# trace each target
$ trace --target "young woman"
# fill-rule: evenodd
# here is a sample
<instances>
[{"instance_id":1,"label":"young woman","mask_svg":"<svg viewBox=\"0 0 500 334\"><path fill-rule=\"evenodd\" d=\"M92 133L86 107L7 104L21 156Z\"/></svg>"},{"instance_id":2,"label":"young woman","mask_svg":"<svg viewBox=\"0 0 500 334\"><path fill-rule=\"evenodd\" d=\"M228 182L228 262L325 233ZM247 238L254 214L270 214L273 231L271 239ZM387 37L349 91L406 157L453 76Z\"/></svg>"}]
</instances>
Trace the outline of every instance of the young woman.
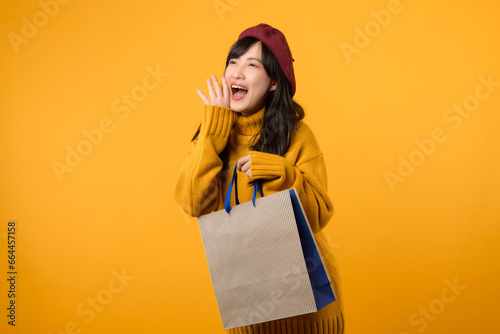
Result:
<instances>
[{"instance_id":1,"label":"young woman","mask_svg":"<svg viewBox=\"0 0 500 334\"><path fill-rule=\"evenodd\" d=\"M265 196L287 189L296 188L315 237L338 300L316 312L229 330L230 333L344 333L344 323L340 278L335 259L321 231L333 215L333 207L327 192L327 177L323 155L312 131L302 120L304 116L303 108L293 100L296 87L293 66L293 59L285 37L280 31L266 24L260 24L244 31L232 47L226 60L226 67L221 86L214 74L207 82L209 97L205 96L201 90L197 91L205 105L200 126L193 139L193 148L182 167L175 188L175 197L185 212L194 217L223 209L225 195L232 177L232 168L236 163L240 172L244 172L247 177L238 177L237 182L240 203L252 200L253 187L249 186L253 180L261 180Z\"/></svg>"}]
</instances>

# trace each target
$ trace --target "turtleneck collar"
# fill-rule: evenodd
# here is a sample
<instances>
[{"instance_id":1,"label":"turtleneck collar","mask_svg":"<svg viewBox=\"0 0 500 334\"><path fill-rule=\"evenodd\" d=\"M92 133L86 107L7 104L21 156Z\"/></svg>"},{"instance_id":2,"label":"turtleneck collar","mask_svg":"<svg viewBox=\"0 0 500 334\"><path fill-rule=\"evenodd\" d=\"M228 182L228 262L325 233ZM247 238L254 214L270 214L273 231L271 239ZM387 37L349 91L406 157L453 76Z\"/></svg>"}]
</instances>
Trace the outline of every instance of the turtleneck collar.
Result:
<instances>
[{"instance_id":1,"label":"turtleneck collar","mask_svg":"<svg viewBox=\"0 0 500 334\"><path fill-rule=\"evenodd\" d=\"M235 122L235 130L239 133L243 135L254 135L258 133L261 129L264 115L265 107L264 107L250 116L246 116L238 113Z\"/></svg>"}]
</instances>

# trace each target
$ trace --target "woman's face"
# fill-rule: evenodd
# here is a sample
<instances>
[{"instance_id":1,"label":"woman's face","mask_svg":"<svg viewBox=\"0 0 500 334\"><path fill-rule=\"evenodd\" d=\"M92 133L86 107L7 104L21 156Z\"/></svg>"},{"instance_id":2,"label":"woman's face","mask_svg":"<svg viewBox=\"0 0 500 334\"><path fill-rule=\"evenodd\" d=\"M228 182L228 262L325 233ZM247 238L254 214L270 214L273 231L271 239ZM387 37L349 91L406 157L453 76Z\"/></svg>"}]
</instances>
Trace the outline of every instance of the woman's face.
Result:
<instances>
[{"instance_id":1,"label":"woman's face","mask_svg":"<svg viewBox=\"0 0 500 334\"><path fill-rule=\"evenodd\" d=\"M271 91L276 89L277 85L268 75L263 66L261 57L262 45L259 40L249 48L246 53L238 58L230 59L225 72L225 78L231 91L230 108L234 111L242 114L248 116L253 114L264 107L267 94Z\"/></svg>"}]
</instances>

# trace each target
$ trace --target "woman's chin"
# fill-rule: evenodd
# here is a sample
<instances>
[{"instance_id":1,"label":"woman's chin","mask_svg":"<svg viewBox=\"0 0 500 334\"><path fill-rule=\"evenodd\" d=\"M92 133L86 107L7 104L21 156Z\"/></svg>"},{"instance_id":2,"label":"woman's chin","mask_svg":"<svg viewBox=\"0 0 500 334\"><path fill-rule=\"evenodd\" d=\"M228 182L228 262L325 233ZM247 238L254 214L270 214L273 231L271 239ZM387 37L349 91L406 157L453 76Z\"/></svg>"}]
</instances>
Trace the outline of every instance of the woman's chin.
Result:
<instances>
[{"instance_id":1,"label":"woman's chin","mask_svg":"<svg viewBox=\"0 0 500 334\"><path fill-rule=\"evenodd\" d=\"M230 102L230 107L233 111L242 114L240 113L245 112L244 108L241 108L243 107L237 105L237 103L233 103L233 101Z\"/></svg>"},{"instance_id":2,"label":"woman's chin","mask_svg":"<svg viewBox=\"0 0 500 334\"><path fill-rule=\"evenodd\" d=\"M245 109L233 109L231 108L233 111L241 115L244 115L245 116L249 114L247 110Z\"/></svg>"}]
</instances>

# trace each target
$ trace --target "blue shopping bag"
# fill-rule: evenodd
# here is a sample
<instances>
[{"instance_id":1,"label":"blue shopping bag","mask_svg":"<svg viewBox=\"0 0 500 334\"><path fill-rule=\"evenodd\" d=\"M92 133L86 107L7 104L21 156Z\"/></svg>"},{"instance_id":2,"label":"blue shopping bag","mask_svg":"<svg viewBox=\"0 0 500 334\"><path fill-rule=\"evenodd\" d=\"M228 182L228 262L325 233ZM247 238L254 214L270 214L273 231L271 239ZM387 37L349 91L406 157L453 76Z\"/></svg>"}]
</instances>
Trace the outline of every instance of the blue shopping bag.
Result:
<instances>
[{"instance_id":1,"label":"blue shopping bag","mask_svg":"<svg viewBox=\"0 0 500 334\"><path fill-rule=\"evenodd\" d=\"M310 264L308 267L308 272L316 304L318 310L336 300L334 292L331 286L329 278L325 269L324 264L320 255L311 229L303 210L301 202L295 189L289 190L296 221L305 261Z\"/></svg>"}]
</instances>

